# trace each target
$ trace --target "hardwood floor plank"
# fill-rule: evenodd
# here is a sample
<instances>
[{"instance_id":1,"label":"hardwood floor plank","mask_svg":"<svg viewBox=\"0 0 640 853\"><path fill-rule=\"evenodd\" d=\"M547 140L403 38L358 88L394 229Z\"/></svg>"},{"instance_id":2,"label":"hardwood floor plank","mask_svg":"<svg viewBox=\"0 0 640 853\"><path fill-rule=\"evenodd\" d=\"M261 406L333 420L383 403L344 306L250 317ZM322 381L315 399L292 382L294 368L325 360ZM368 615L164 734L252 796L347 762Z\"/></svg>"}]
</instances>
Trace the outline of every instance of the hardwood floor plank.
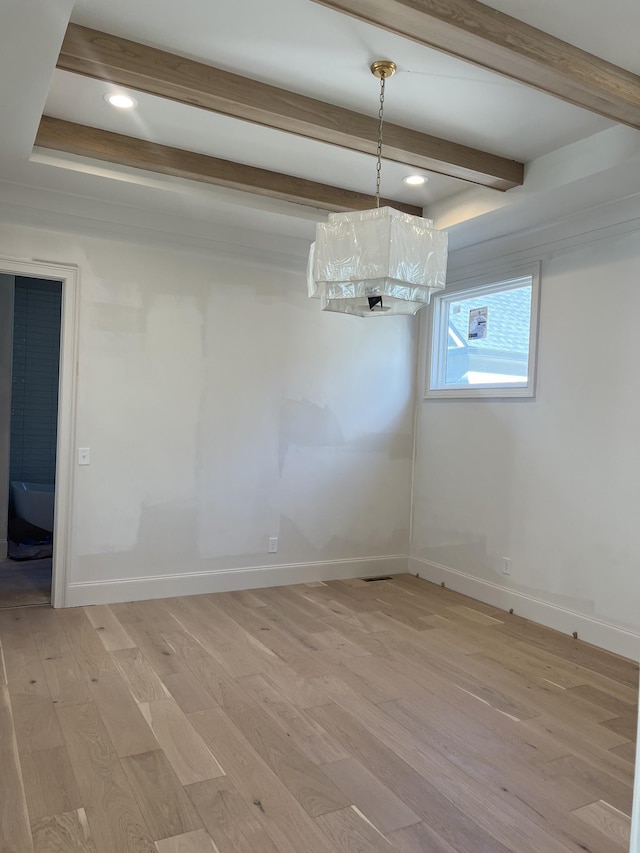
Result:
<instances>
[{"instance_id":1,"label":"hardwood floor plank","mask_svg":"<svg viewBox=\"0 0 640 853\"><path fill-rule=\"evenodd\" d=\"M193 714L190 718L203 737L216 754L227 771L227 775L256 819L265 829L279 853L336 853L327 837L317 826L309 815L228 718L222 709L218 708Z\"/></svg>"},{"instance_id":2,"label":"hardwood floor plank","mask_svg":"<svg viewBox=\"0 0 640 853\"><path fill-rule=\"evenodd\" d=\"M249 694L304 754L315 764L322 764L350 757L345 749L336 742L314 721L300 709L290 705L264 676L248 676L238 680L238 684Z\"/></svg>"},{"instance_id":3,"label":"hardwood floor plank","mask_svg":"<svg viewBox=\"0 0 640 853\"><path fill-rule=\"evenodd\" d=\"M473 623L485 626L504 624L502 620L495 617L486 615L477 609L466 605L455 605L448 608L449 611L458 615Z\"/></svg>"},{"instance_id":4,"label":"hardwood floor plank","mask_svg":"<svg viewBox=\"0 0 640 853\"><path fill-rule=\"evenodd\" d=\"M183 786L225 775L225 772L186 716L173 699L163 699L141 705L141 709L152 731Z\"/></svg>"},{"instance_id":5,"label":"hardwood floor plank","mask_svg":"<svg viewBox=\"0 0 640 853\"><path fill-rule=\"evenodd\" d=\"M174 652L185 663L185 672L191 673L202 687L211 695L218 705L220 701L220 685L229 678L227 671L204 648L194 637L182 630L163 634L164 639Z\"/></svg>"},{"instance_id":6,"label":"hardwood floor plank","mask_svg":"<svg viewBox=\"0 0 640 853\"><path fill-rule=\"evenodd\" d=\"M66 746L60 746L50 749L44 749L34 753L21 754L20 759L27 807L31 823L44 818L75 811L83 805L70 761Z\"/></svg>"},{"instance_id":7,"label":"hardwood floor plank","mask_svg":"<svg viewBox=\"0 0 640 853\"><path fill-rule=\"evenodd\" d=\"M470 821L469 838L491 838L491 844L501 846L504 850L534 852L541 849L565 853L566 846L560 834L554 837L546 823L540 821L535 809L523 809L518 800L501 787L497 779L491 785L488 777L473 781L467 774L430 745L422 743L407 730L393 725L388 717L375 708L369 709L360 703L357 722L353 715L336 707L325 706L312 710L313 717L329 719L350 739L350 749L359 748L357 758L440 835L455 846L465 844L464 837L454 840L446 835L446 829L433 821L442 821L447 809L455 809L449 820L459 829L462 825L461 815ZM403 789L401 794L389 778L389 767L380 766L380 755L385 755L387 765L394 764ZM413 795L408 789L411 771L416 772L412 787L422 793L422 799L413 800ZM438 804L437 813L424 814L425 800L433 808ZM378 754L372 758L371 753L375 743Z\"/></svg>"},{"instance_id":8,"label":"hardwood floor plank","mask_svg":"<svg viewBox=\"0 0 640 853\"><path fill-rule=\"evenodd\" d=\"M155 842L158 853L217 853L216 849L210 836L203 830L196 830L196 831Z\"/></svg>"},{"instance_id":9,"label":"hardwood floor plank","mask_svg":"<svg viewBox=\"0 0 640 853\"><path fill-rule=\"evenodd\" d=\"M304 631L295 626L293 631L289 622L284 626L277 610L276 611L265 602L265 606L261 610L245 608L229 595L228 599L224 597L218 604L224 611L225 617L230 617L237 626L245 631L255 639L263 648L267 650L285 660L289 655L303 654L317 649L313 636L308 631ZM211 603L215 605L215 596L210 598ZM322 625L316 623L315 628L322 629Z\"/></svg>"},{"instance_id":10,"label":"hardwood floor plank","mask_svg":"<svg viewBox=\"0 0 640 853\"><path fill-rule=\"evenodd\" d=\"M550 663L559 671L575 679L574 685L588 684L601 689L633 705L638 703L638 688L601 674L569 659L563 657L552 648L546 648L539 644L531 644L524 641L519 641L512 645L514 649L525 649L528 655L535 658L544 663Z\"/></svg>"},{"instance_id":11,"label":"hardwood floor plank","mask_svg":"<svg viewBox=\"0 0 640 853\"><path fill-rule=\"evenodd\" d=\"M31 629L27 618L27 614L30 608L20 608L16 609L0 609L0 637L4 640L8 640L12 637L18 637L31 636Z\"/></svg>"},{"instance_id":12,"label":"hardwood floor plank","mask_svg":"<svg viewBox=\"0 0 640 853\"><path fill-rule=\"evenodd\" d=\"M97 853L84 809L80 809L42 818L33 822L31 826L33 837L35 853Z\"/></svg>"},{"instance_id":13,"label":"hardwood floor plank","mask_svg":"<svg viewBox=\"0 0 640 853\"><path fill-rule=\"evenodd\" d=\"M162 634L162 625L155 623L150 624L145 620L144 622L128 623L128 632L135 641L135 645L140 649L157 674L161 679L170 674L182 672L187 668L185 664L166 641Z\"/></svg>"},{"instance_id":14,"label":"hardwood floor plank","mask_svg":"<svg viewBox=\"0 0 640 853\"><path fill-rule=\"evenodd\" d=\"M83 608L88 619L107 651L111 651L134 647L136 645L108 605L95 605Z\"/></svg>"},{"instance_id":15,"label":"hardwood floor plank","mask_svg":"<svg viewBox=\"0 0 640 853\"><path fill-rule=\"evenodd\" d=\"M519 815L518 822L524 826L529 825L528 833L533 838L539 835L542 839L548 832L550 824L554 827L556 839L563 845L559 849L579 849L588 840L584 829L570 812L591 802L594 796L583 787L576 784L573 777L560 778L557 774L551 773L544 764L537 766L530 762L521 762L518 755L484 754L478 746L462 742L441 743L439 731L415 725L411 716L390 714L413 733L415 740L436 750L476 781L476 788L485 790L488 798L493 798L500 813ZM602 853L613 850L606 840L600 839L597 848ZM540 840L539 845L546 850L550 849L554 842ZM390 703L398 709L400 703Z\"/></svg>"},{"instance_id":16,"label":"hardwood floor plank","mask_svg":"<svg viewBox=\"0 0 640 853\"><path fill-rule=\"evenodd\" d=\"M525 728L520 725L520 720L472 693L463 691L458 684L449 681L443 668L431 669L425 659L425 653L417 654L412 650L401 648L394 652L393 662L395 669L407 679L412 680L424 691L429 691L436 701L443 700L451 709L447 712L443 707L443 714L463 713L469 725L479 724L499 737L514 743L520 743L523 749L532 749L549 761L566 755L571 751L569 746L561 740L555 738L543 728ZM405 693L412 699L418 701L419 697L415 690Z\"/></svg>"},{"instance_id":17,"label":"hardwood floor plank","mask_svg":"<svg viewBox=\"0 0 640 853\"><path fill-rule=\"evenodd\" d=\"M194 637L213 658L219 662L231 677L258 674L268 665L271 656L267 648L238 625L205 597L192 596L186 598L168 600L168 606L173 617L179 622L180 626ZM213 606L216 617L211 618Z\"/></svg>"},{"instance_id":18,"label":"hardwood floor plank","mask_svg":"<svg viewBox=\"0 0 640 853\"><path fill-rule=\"evenodd\" d=\"M619 716L624 716L630 713L637 714L637 702L632 704L624 701L613 695L609 692L595 687L589 684L581 684L570 688L569 692L576 695L613 713Z\"/></svg>"},{"instance_id":19,"label":"hardwood floor plank","mask_svg":"<svg viewBox=\"0 0 640 853\"><path fill-rule=\"evenodd\" d=\"M118 622L126 629L127 624L133 622L138 622L143 621L145 612L144 607L148 602L132 601L134 602L118 602L108 605Z\"/></svg>"},{"instance_id":20,"label":"hardwood floor plank","mask_svg":"<svg viewBox=\"0 0 640 853\"><path fill-rule=\"evenodd\" d=\"M184 671L165 676L163 682L176 702L185 714L208 709L218 705L217 701L191 671Z\"/></svg>"},{"instance_id":21,"label":"hardwood floor plank","mask_svg":"<svg viewBox=\"0 0 640 853\"><path fill-rule=\"evenodd\" d=\"M307 589L306 585L291 585L277 588L277 595L267 601L273 607L279 609L281 600L286 602L290 608L294 608L298 615L298 618L302 620L300 627L304 629L305 619L319 620L323 625L327 624L327 616L329 612L326 607L315 602L311 601L299 593ZM256 598L264 599L264 590L259 590L256 594Z\"/></svg>"},{"instance_id":22,"label":"hardwood floor plank","mask_svg":"<svg viewBox=\"0 0 640 853\"><path fill-rule=\"evenodd\" d=\"M400 641L415 651L427 651L437 657L440 651L440 656L452 654L457 657L478 653L486 652L495 647L490 631L482 630L466 621L462 625L456 624L440 615L435 615L428 617L421 617L425 624L429 626L430 630L419 632L410 630L400 625L384 632L387 640L391 648L397 648ZM495 644L500 645L499 639Z\"/></svg>"},{"instance_id":23,"label":"hardwood floor plank","mask_svg":"<svg viewBox=\"0 0 640 853\"><path fill-rule=\"evenodd\" d=\"M2 853L32 853L33 847L18 752L18 747L13 728L14 720L12 714L8 687L2 685L0 690L0 841Z\"/></svg>"},{"instance_id":24,"label":"hardwood floor plank","mask_svg":"<svg viewBox=\"0 0 640 853\"><path fill-rule=\"evenodd\" d=\"M580 674L572 672L562 665L560 659L551 658L544 660L537 656L535 650L523 643L505 644L501 635L496 634L490 648L483 652L486 657L501 665L506 670L521 676L526 675L530 680L553 684L566 689L585 685L585 673Z\"/></svg>"},{"instance_id":25,"label":"hardwood floor plank","mask_svg":"<svg viewBox=\"0 0 640 853\"><path fill-rule=\"evenodd\" d=\"M376 850L416 853L619 853L624 849L632 798L638 694L637 665L412 576L368 584L360 579L59 611L44 607L0 612L0 852L7 853L76 853L305 853Z\"/></svg>"},{"instance_id":26,"label":"hardwood floor plank","mask_svg":"<svg viewBox=\"0 0 640 853\"><path fill-rule=\"evenodd\" d=\"M7 686L8 684L7 672L5 663L4 656L3 648L1 638L0 641L0 685Z\"/></svg>"},{"instance_id":27,"label":"hardwood floor plank","mask_svg":"<svg viewBox=\"0 0 640 853\"><path fill-rule=\"evenodd\" d=\"M369 853L390 853L391 848L389 842L354 806L317 817L316 822L328 836L338 853L353 853L354 851L365 850Z\"/></svg>"},{"instance_id":28,"label":"hardwood floor plank","mask_svg":"<svg viewBox=\"0 0 640 853\"><path fill-rule=\"evenodd\" d=\"M215 844L218 853L278 853L277 849L264 828L255 815L255 808L253 800L249 802L243 798L227 776L187 786L186 791L200 815L205 827Z\"/></svg>"},{"instance_id":29,"label":"hardwood floor plank","mask_svg":"<svg viewBox=\"0 0 640 853\"><path fill-rule=\"evenodd\" d=\"M548 680L542 681L524 674L515 674L511 681L513 687L519 691L528 691L531 697L532 704L539 713L551 714L560 719L564 719L575 724L582 721L589 723L604 723L615 718L615 713L591 702L580 695ZM504 669L499 662L483 655L471 655L468 660L472 665L479 664L478 671L483 678L486 673L500 672L500 678L504 681L505 677Z\"/></svg>"},{"instance_id":30,"label":"hardwood floor plank","mask_svg":"<svg viewBox=\"0 0 640 853\"><path fill-rule=\"evenodd\" d=\"M431 649L428 655L428 662L421 666L423 678L430 672L434 672L454 684L461 690L509 716L518 720L529 719L539 715L540 709L535 704L533 695L523 687L512 681L504 673L500 673L494 668L483 667L470 660L468 656L457 657L453 660L444 653ZM421 652L413 649L414 659L419 658ZM411 652L405 649L401 654L408 656Z\"/></svg>"},{"instance_id":31,"label":"hardwood floor plank","mask_svg":"<svg viewBox=\"0 0 640 853\"><path fill-rule=\"evenodd\" d=\"M82 705L70 705L59 707L57 711L93 838L99 853L157 853L124 772L96 708L92 702Z\"/></svg>"},{"instance_id":32,"label":"hardwood floor plank","mask_svg":"<svg viewBox=\"0 0 640 853\"><path fill-rule=\"evenodd\" d=\"M635 764L636 754L636 748L635 737L633 742L623 744L610 750L612 753L633 765Z\"/></svg>"},{"instance_id":33,"label":"hardwood floor plank","mask_svg":"<svg viewBox=\"0 0 640 853\"><path fill-rule=\"evenodd\" d=\"M128 756L122 759L122 763L151 835L155 841L183 834L202 828L203 825L171 766L163 752L158 749L154 751Z\"/></svg>"},{"instance_id":34,"label":"hardwood floor plank","mask_svg":"<svg viewBox=\"0 0 640 853\"><path fill-rule=\"evenodd\" d=\"M299 750L286 733L281 731L259 704L236 685L227 684L223 691L222 709L260 756L308 813L312 817L347 807L351 804L340 789Z\"/></svg>"},{"instance_id":35,"label":"hardwood floor plank","mask_svg":"<svg viewBox=\"0 0 640 853\"><path fill-rule=\"evenodd\" d=\"M117 671L111 655L104 647L83 610L78 608L69 608L59 612L62 625L82 671L86 677L91 678L113 673Z\"/></svg>"},{"instance_id":36,"label":"hardwood floor plank","mask_svg":"<svg viewBox=\"0 0 640 853\"><path fill-rule=\"evenodd\" d=\"M89 688L89 678L79 664L75 652L66 636L62 633L54 635L48 634L36 634L36 640L51 697L56 704L73 704L84 703L91 700Z\"/></svg>"},{"instance_id":37,"label":"hardwood floor plank","mask_svg":"<svg viewBox=\"0 0 640 853\"><path fill-rule=\"evenodd\" d=\"M34 694L12 693L10 687L11 702L18 747L21 754L29 753L64 745L64 741L55 711L55 706L50 698Z\"/></svg>"},{"instance_id":38,"label":"hardwood floor plank","mask_svg":"<svg viewBox=\"0 0 640 853\"><path fill-rule=\"evenodd\" d=\"M506 611L457 592L445 587L427 581L407 573L394 576L394 586L408 590L425 597L429 606L435 610L439 606L449 607L453 605L465 604L487 615L496 617L501 620L505 618Z\"/></svg>"},{"instance_id":39,"label":"hardwood floor plank","mask_svg":"<svg viewBox=\"0 0 640 853\"><path fill-rule=\"evenodd\" d=\"M557 654L568 661L576 663L593 672L619 682L637 691L638 685L638 664L598 648L518 617L505 618L505 624L497 629L506 635L521 639Z\"/></svg>"},{"instance_id":40,"label":"hardwood floor plank","mask_svg":"<svg viewBox=\"0 0 640 853\"><path fill-rule=\"evenodd\" d=\"M127 685L137 703L147 703L152 701L170 698L170 693L138 648L115 651L111 653L117 669Z\"/></svg>"},{"instance_id":41,"label":"hardwood floor plank","mask_svg":"<svg viewBox=\"0 0 640 853\"><path fill-rule=\"evenodd\" d=\"M548 768L559 780L562 785L567 782L579 785L587 792L590 802L602 799L626 814L631 814L633 794L632 786L602 771L592 764L573 755L568 756L550 762Z\"/></svg>"},{"instance_id":42,"label":"hardwood floor plank","mask_svg":"<svg viewBox=\"0 0 640 853\"><path fill-rule=\"evenodd\" d=\"M425 617L430 615L430 611L417 605L412 601L400 600L392 595L380 593L376 601L379 607L384 609L384 613L395 622L410 629L415 632L424 632L431 630L431 626L425 621Z\"/></svg>"},{"instance_id":43,"label":"hardwood floor plank","mask_svg":"<svg viewBox=\"0 0 640 853\"><path fill-rule=\"evenodd\" d=\"M437 787L419 774L392 750L347 712L335 705L318 707L310 710L310 714L328 730L333 731L356 758L425 822L436 834L449 843L460 853L476 853L486 851L513 853L476 823L439 791Z\"/></svg>"},{"instance_id":44,"label":"hardwood floor plank","mask_svg":"<svg viewBox=\"0 0 640 853\"><path fill-rule=\"evenodd\" d=\"M282 699L295 708L306 709L321 704L326 704L330 701L326 696L310 679L300 676L297 671L283 661L278 661L270 665L261 675L268 682L277 690Z\"/></svg>"},{"instance_id":45,"label":"hardwood floor plank","mask_svg":"<svg viewBox=\"0 0 640 853\"><path fill-rule=\"evenodd\" d=\"M293 636L301 636L305 638L310 634L326 630L326 626L317 619L317 614L304 609L296 600L288 595L285 588L261 589L259 593L260 600L267 606L253 614L283 627L285 631ZM237 608L230 612L228 599L216 596L213 597L215 603L224 608L225 612L235 619L238 612Z\"/></svg>"},{"instance_id":46,"label":"hardwood floor plank","mask_svg":"<svg viewBox=\"0 0 640 853\"><path fill-rule=\"evenodd\" d=\"M621 853L628 852L630 836L630 817L617 810L607 803L601 800L597 802L579 809L574 812L581 820L594 827L604 835L619 844Z\"/></svg>"},{"instance_id":47,"label":"hardwood floor plank","mask_svg":"<svg viewBox=\"0 0 640 853\"><path fill-rule=\"evenodd\" d=\"M602 722L601 725L611 731L630 741L634 739L636 735L637 723L637 711L630 711L622 715Z\"/></svg>"},{"instance_id":48,"label":"hardwood floor plank","mask_svg":"<svg viewBox=\"0 0 640 853\"><path fill-rule=\"evenodd\" d=\"M387 834L387 838L394 849L400 853L437 853L456 853L456 849L438 836L424 823L419 823Z\"/></svg>"},{"instance_id":49,"label":"hardwood floor plank","mask_svg":"<svg viewBox=\"0 0 640 853\"><path fill-rule=\"evenodd\" d=\"M250 590L241 590L230 593L230 594L234 599L245 607L258 608L265 606L265 602L261 600L258 594Z\"/></svg>"},{"instance_id":50,"label":"hardwood floor plank","mask_svg":"<svg viewBox=\"0 0 640 853\"><path fill-rule=\"evenodd\" d=\"M345 635L333 630L326 630L313 634L313 643L318 649L321 657L330 661L340 663L345 659L349 660L353 658L358 659L363 656L371 657L371 652L350 641Z\"/></svg>"},{"instance_id":51,"label":"hardwood floor plank","mask_svg":"<svg viewBox=\"0 0 640 853\"><path fill-rule=\"evenodd\" d=\"M340 631L342 626L348 625L353 628L370 632L388 630L397 624L381 611L386 607L379 603L365 609L361 607L354 609L352 601L347 596L341 596L325 585L318 587L313 587L307 584L300 587L295 586L290 588L301 600L318 608L322 613L322 621Z\"/></svg>"},{"instance_id":52,"label":"hardwood floor plank","mask_svg":"<svg viewBox=\"0 0 640 853\"><path fill-rule=\"evenodd\" d=\"M401 698L405 694L399 685L400 680L407 682L400 676L389 679L384 678L384 672L389 671L385 666L387 659L376 655L376 665L372 668L355 666L345 663L333 665L331 669L331 674L329 678L319 679L318 684L329 684L336 681L343 683L369 702L376 704Z\"/></svg>"},{"instance_id":53,"label":"hardwood floor plank","mask_svg":"<svg viewBox=\"0 0 640 853\"><path fill-rule=\"evenodd\" d=\"M529 720L522 723L522 728L530 733L541 732L551 736L558 742L568 747L568 752L598 767L602 772L612 775L625 783L631 783L633 771L625 761L611 752L611 747L620 744L624 739L614 733L609 733L604 728L599 732L594 731L595 727L583 727L579 730L564 722L559 722L551 718L542 716L533 720Z\"/></svg>"},{"instance_id":54,"label":"hardwood floor plank","mask_svg":"<svg viewBox=\"0 0 640 853\"><path fill-rule=\"evenodd\" d=\"M420 818L355 758L350 758L324 765L322 769L338 786L348 798L383 835L395 830L420 822Z\"/></svg>"},{"instance_id":55,"label":"hardwood floor plank","mask_svg":"<svg viewBox=\"0 0 640 853\"><path fill-rule=\"evenodd\" d=\"M4 670L6 677L6 681L12 691L26 694L33 693L50 698L49 690L40 658L24 610L19 611L0 611L0 638L2 642Z\"/></svg>"},{"instance_id":56,"label":"hardwood floor plank","mask_svg":"<svg viewBox=\"0 0 640 853\"><path fill-rule=\"evenodd\" d=\"M122 757L158 749L158 744L143 715L120 674L105 675L92 679L90 686L92 696L118 756Z\"/></svg>"}]
</instances>

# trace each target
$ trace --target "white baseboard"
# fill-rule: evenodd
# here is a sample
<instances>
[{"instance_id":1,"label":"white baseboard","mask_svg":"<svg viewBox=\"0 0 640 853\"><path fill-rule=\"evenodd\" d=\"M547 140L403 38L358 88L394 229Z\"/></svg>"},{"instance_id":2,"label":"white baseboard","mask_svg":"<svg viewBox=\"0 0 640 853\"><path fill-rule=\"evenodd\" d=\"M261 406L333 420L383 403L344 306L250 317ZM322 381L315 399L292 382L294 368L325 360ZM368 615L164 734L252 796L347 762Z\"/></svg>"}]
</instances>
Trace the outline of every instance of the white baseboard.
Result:
<instances>
[{"instance_id":1,"label":"white baseboard","mask_svg":"<svg viewBox=\"0 0 640 853\"><path fill-rule=\"evenodd\" d=\"M8 540L0 540L0 560L6 559L8 554Z\"/></svg>"},{"instance_id":2,"label":"white baseboard","mask_svg":"<svg viewBox=\"0 0 640 853\"><path fill-rule=\"evenodd\" d=\"M409 572L414 575L419 574L421 578L439 584L444 581L448 588L506 611L513 608L515 614L568 635L577 632L580 640L634 660L640 659L640 635L611 624L512 590L421 558L409 557Z\"/></svg>"},{"instance_id":3,"label":"white baseboard","mask_svg":"<svg viewBox=\"0 0 640 853\"><path fill-rule=\"evenodd\" d=\"M169 597L257 588L320 581L335 580L374 575L407 573L407 555L385 556L326 562L314 562L245 568L226 571L216 571L131 578L82 583L68 584L65 605L70 607Z\"/></svg>"}]
</instances>

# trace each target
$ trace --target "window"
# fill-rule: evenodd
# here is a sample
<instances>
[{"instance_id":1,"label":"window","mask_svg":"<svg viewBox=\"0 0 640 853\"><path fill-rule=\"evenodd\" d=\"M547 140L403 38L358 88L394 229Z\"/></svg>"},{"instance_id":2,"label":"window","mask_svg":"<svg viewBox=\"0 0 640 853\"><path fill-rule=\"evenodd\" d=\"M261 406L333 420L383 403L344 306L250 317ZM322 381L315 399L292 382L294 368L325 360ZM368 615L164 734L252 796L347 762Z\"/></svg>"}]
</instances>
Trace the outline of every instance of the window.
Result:
<instances>
[{"instance_id":1,"label":"window","mask_svg":"<svg viewBox=\"0 0 640 853\"><path fill-rule=\"evenodd\" d=\"M467 281L453 286L432 298L430 354L425 397L471 398L476 397L533 397L535 392L535 376L539 269L522 271L513 277L480 281L471 285Z\"/></svg>"}]
</instances>

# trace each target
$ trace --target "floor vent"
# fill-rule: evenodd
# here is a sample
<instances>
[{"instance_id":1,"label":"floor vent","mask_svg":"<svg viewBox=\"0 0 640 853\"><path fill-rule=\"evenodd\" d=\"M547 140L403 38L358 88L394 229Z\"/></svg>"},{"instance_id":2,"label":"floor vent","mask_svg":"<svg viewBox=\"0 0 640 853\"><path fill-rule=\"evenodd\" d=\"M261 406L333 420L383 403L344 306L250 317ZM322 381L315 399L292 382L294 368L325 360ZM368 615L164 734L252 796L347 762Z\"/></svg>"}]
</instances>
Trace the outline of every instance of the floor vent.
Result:
<instances>
[{"instance_id":1,"label":"floor vent","mask_svg":"<svg viewBox=\"0 0 640 853\"><path fill-rule=\"evenodd\" d=\"M374 577L362 578L363 581L369 583L369 582L388 581L392 580L394 579L390 576L378 576Z\"/></svg>"}]
</instances>

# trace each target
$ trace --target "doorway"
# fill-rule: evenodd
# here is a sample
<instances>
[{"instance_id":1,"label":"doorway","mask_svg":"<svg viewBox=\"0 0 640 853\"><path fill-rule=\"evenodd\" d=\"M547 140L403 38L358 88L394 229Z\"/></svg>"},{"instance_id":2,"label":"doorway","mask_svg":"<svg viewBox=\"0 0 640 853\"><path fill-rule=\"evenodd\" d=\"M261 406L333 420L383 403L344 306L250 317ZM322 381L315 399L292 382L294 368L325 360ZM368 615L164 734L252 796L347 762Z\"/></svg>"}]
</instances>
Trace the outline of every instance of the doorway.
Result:
<instances>
[{"instance_id":1,"label":"doorway","mask_svg":"<svg viewBox=\"0 0 640 853\"><path fill-rule=\"evenodd\" d=\"M71 468L75 418L76 310L77 270L71 267L0 258L0 608L51 604L57 608L65 604L69 510L71 502L72 472Z\"/></svg>"},{"instance_id":2,"label":"doorway","mask_svg":"<svg viewBox=\"0 0 640 853\"><path fill-rule=\"evenodd\" d=\"M51 589L54 515L62 288L61 281L3 274L0 278L0 300L3 304L3 325L0 385L3 398L10 396L10 407L4 406L0 415L3 420L2 431L6 437L8 419L9 443L8 461L5 452L1 465L5 504L9 513L3 520L3 560L0 564L0 609L47 604L51 602Z\"/></svg>"}]
</instances>

